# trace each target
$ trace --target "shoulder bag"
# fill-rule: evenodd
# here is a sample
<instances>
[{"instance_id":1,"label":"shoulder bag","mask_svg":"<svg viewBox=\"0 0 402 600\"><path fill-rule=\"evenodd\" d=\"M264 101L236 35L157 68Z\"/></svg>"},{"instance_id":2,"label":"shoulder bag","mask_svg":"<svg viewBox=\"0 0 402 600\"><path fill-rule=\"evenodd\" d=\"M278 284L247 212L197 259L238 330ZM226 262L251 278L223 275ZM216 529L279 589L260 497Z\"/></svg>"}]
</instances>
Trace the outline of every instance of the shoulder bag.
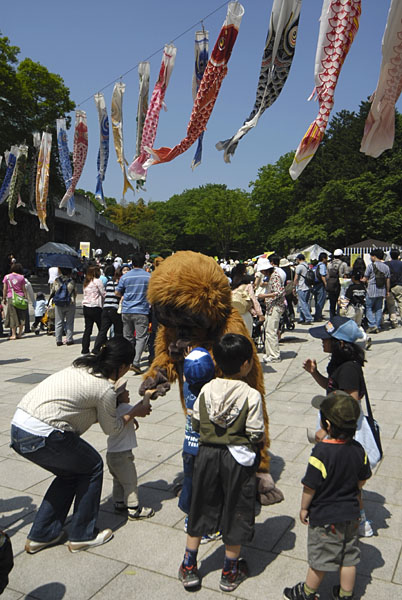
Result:
<instances>
[{"instance_id":1,"label":"shoulder bag","mask_svg":"<svg viewBox=\"0 0 402 600\"><path fill-rule=\"evenodd\" d=\"M28 302L26 298L21 296L16 293L11 282L10 281L8 276L7 275L7 280L9 285L12 292L11 302L14 307L21 310L26 310L28 307Z\"/></svg>"}]
</instances>

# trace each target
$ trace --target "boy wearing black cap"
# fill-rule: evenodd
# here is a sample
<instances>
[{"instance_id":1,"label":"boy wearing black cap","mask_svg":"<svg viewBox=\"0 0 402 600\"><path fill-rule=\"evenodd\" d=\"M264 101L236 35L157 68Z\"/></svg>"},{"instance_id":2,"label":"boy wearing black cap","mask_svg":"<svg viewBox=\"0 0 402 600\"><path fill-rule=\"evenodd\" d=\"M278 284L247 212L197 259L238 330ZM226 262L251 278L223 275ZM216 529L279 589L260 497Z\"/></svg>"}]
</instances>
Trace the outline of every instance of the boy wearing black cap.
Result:
<instances>
[{"instance_id":1,"label":"boy wearing black cap","mask_svg":"<svg viewBox=\"0 0 402 600\"><path fill-rule=\"evenodd\" d=\"M326 572L340 570L340 585L333 588L332 593L333 600L337 600L341 598L352 599L356 575L356 566L359 562L360 554L358 543L358 534L360 510L359 505L360 490L371 475L370 465L363 447L353 439L360 411L358 404L350 395L340 389L325 396L317 396L313 398L312 405L320 410L322 428L327 432L327 437L313 448L305 476L302 480L303 488L300 515L301 523L309 525L308 536L308 557L309 567L305 583L301 582L293 587L284 589L284 598L288 600L315 600L319 597L316 592Z\"/></svg>"}]
</instances>

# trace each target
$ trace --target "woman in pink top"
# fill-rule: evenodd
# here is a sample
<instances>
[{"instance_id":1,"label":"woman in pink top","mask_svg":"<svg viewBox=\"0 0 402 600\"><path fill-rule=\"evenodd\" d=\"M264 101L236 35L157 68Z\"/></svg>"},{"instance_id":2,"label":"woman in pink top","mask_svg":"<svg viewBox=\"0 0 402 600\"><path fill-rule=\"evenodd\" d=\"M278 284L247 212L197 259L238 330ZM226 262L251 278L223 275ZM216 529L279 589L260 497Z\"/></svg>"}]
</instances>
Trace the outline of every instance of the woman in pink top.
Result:
<instances>
[{"instance_id":1,"label":"woman in pink top","mask_svg":"<svg viewBox=\"0 0 402 600\"><path fill-rule=\"evenodd\" d=\"M88 268L83 285L83 291L84 295L83 302L83 310L85 322L85 328L82 340L82 354L88 354L89 350L90 340L94 323L96 323L99 332L101 325L102 308L105 295L105 290L103 285L99 278L101 273L99 266L92 266Z\"/></svg>"},{"instance_id":2,"label":"woman in pink top","mask_svg":"<svg viewBox=\"0 0 402 600\"><path fill-rule=\"evenodd\" d=\"M23 275L23 269L21 263L13 263L10 274L5 275L3 282L3 296L4 304L7 305L7 310L5 322L5 327L11 329L11 336L8 338L14 340L23 336L23 327L25 324L25 311L14 307L11 301L13 290L20 296L27 298L27 295L25 285L25 279Z\"/></svg>"}]
</instances>

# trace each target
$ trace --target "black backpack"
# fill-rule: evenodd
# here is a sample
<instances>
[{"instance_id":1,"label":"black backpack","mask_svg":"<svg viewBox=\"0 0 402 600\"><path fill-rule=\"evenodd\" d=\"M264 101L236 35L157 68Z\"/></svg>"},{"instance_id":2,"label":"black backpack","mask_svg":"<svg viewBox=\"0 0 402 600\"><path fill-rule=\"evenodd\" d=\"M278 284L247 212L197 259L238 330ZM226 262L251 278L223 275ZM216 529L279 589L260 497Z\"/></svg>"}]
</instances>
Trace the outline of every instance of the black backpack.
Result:
<instances>
[{"instance_id":1,"label":"black backpack","mask_svg":"<svg viewBox=\"0 0 402 600\"><path fill-rule=\"evenodd\" d=\"M72 279L68 279L64 280L60 279L59 280L61 284L54 296L53 299L56 306L68 306L71 301L71 296L68 290L68 284Z\"/></svg>"},{"instance_id":2,"label":"black backpack","mask_svg":"<svg viewBox=\"0 0 402 600\"><path fill-rule=\"evenodd\" d=\"M315 271L313 269L307 268L307 271L304 276L302 275L304 278L305 283L308 287L312 287L317 283Z\"/></svg>"},{"instance_id":3,"label":"black backpack","mask_svg":"<svg viewBox=\"0 0 402 600\"><path fill-rule=\"evenodd\" d=\"M327 292L336 292L340 289L339 276L339 270L341 263L337 262L333 264L331 262L328 266L327 287Z\"/></svg>"},{"instance_id":4,"label":"black backpack","mask_svg":"<svg viewBox=\"0 0 402 600\"><path fill-rule=\"evenodd\" d=\"M384 273L376 267L374 263L373 264L373 270L375 275L375 279L376 287L380 289L385 287L386 283L386 278L387 280L385 273Z\"/></svg>"}]
</instances>

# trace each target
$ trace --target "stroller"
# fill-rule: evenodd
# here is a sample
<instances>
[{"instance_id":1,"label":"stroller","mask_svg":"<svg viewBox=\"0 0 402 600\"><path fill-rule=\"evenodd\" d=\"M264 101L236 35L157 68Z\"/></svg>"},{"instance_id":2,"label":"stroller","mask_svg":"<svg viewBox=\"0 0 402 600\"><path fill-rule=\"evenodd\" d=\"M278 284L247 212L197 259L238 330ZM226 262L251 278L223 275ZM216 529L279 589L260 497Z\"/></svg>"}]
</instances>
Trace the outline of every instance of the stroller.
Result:
<instances>
[{"instance_id":1,"label":"stroller","mask_svg":"<svg viewBox=\"0 0 402 600\"><path fill-rule=\"evenodd\" d=\"M294 316L290 314L289 308L287 304L285 304L285 309L280 319L279 326L279 335L281 336L286 328L288 330L293 331L295 328L295 320Z\"/></svg>"},{"instance_id":2,"label":"stroller","mask_svg":"<svg viewBox=\"0 0 402 600\"><path fill-rule=\"evenodd\" d=\"M257 352L265 349L265 335L264 322L260 321L258 316L253 318L252 338L256 347ZM266 307L265 302L259 301L262 309L262 313L265 315L266 311Z\"/></svg>"}]
</instances>

